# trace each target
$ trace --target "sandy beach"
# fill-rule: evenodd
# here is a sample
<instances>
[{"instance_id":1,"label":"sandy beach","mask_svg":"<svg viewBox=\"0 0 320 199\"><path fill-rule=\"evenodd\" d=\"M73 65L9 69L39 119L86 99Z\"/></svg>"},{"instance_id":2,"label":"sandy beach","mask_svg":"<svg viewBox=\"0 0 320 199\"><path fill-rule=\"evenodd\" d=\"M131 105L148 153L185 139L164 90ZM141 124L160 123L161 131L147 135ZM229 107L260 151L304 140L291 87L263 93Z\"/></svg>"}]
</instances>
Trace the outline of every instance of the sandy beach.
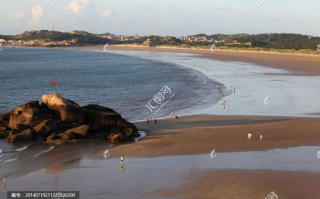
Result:
<instances>
[{"instance_id":1,"label":"sandy beach","mask_svg":"<svg viewBox=\"0 0 320 199\"><path fill-rule=\"evenodd\" d=\"M80 190L81 198L199 198L265 198L272 190L281 198L289 199L308 198L316 198L320 195L319 188L319 169L320 163L315 151L301 153L307 157L302 157L299 151L296 155L286 149L302 146L320 146L320 136L317 131L320 126L319 119L307 118L294 120L289 118L265 117L230 117L208 116L194 116L175 119L162 120L156 125L143 122L137 124L138 128L148 131L148 135L137 142L113 147L109 150L110 156L106 159L102 158L103 150L77 159L57 164L25 175L13 181L8 181L7 190ZM119 157L123 153L125 157L124 170L121 171ZM251 132L254 136L252 141L247 141L247 132ZM217 157L210 159L210 152L215 148ZM264 141L259 141L258 136L262 132ZM252 159L239 161L252 155ZM275 158L273 154L279 154L280 158ZM271 149L280 149L280 151L268 151ZM255 165L254 168L245 168L250 165ZM4 196L5 192L1 191L0 196ZM246 154L249 151L251 155Z\"/></svg>"},{"instance_id":2,"label":"sandy beach","mask_svg":"<svg viewBox=\"0 0 320 199\"><path fill-rule=\"evenodd\" d=\"M12 181L8 180L8 186L6 190L31 190L35 191L46 190L67 190L80 191L80 199L98 198L191 198L202 199L207 198L218 199L245 198L249 199L266 198L269 193L274 191L280 199L314 199L320 197L320 170L320 159L316 157L320 142L320 119L303 117L249 116L215 115L196 115L160 120L157 124L142 122L135 123L139 130L147 131L147 136L137 142L114 146L109 151L111 156L106 159L102 158L103 150L99 150L82 158L76 157L72 161L60 162L49 167L28 173ZM200 57L220 60L228 62L245 62L279 69L283 68L294 72L298 76L320 76L320 58L315 56L294 55L252 52L195 50L116 46L111 45L110 49L117 50L152 51L188 53L195 54ZM88 46L69 49L81 49L102 50L102 46ZM125 155L124 170L121 169L119 159L121 155ZM252 141L248 141L247 135L250 131L253 135ZM0 198L5 198L6 192L1 189ZM217 157L211 158L210 153L215 150ZM264 140L259 141L260 134Z\"/></svg>"}]
</instances>

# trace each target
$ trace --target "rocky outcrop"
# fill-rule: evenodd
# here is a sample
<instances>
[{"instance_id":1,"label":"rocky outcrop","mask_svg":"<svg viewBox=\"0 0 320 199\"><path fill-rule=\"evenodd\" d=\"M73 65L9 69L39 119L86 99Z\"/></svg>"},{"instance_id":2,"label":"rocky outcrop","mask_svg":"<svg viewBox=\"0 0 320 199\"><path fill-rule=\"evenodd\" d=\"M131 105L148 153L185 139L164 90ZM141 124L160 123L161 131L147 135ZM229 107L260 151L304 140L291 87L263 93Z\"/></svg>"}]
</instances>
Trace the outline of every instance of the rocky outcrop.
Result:
<instances>
[{"instance_id":1,"label":"rocky outcrop","mask_svg":"<svg viewBox=\"0 0 320 199\"><path fill-rule=\"evenodd\" d=\"M10 112L6 113L0 115L0 123L5 128L9 128L11 131L5 139L6 142L18 142L39 140L48 141L62 140L81 139L91 139L108 140L114 143L120 143L132 140L135 137L139 137L137 128L131 123L122 118L121 115L112 109L93 104L82 107L70 100L64 98L55 92L51 94L42 96L43 102L41 105L38 101L32 101L25 104Z\"/></svg>"},{"instance_id":2,"label":"rocky outcrop","mask_svg":"<svg viewBox=\"0 0 320 199\"><path fill-rule=\"evenodd\" d=\"M32 129L27 129L19 133L15 134L11 134L7 137L5 139L6 142L17 142L32 141L37 139L37 137L35 133Z\"/></svg>"},{"instance_id":3,"label":"rocky outcrop","mask_svg":"<svg viewBox=\"0 0 320 199\"><path fill-rule=\"evenodd\" d=\"M46 141L48 136L49 136L53 135L51 134L58 130L57 122L53 120L45 120L39 124L33 128L33 129L38 136L42 138L42 140Z\"/></svg>"},{"instance_id":4,"label":"rocky outcrop","mask_svg":"<svg viewBox=\"0 0 320 199\"><path fill-rule=\"evenodd\" d=\"M89 125L82 125L82 126L67 130L64 134L69 135L73 134L75 137L84 138L86 137L89 129Z\"/></svg>"},{"instance_id":5,"label":"rocky outcrop","mask_svg":"<svg viewBox=\"0 0 320 199\"><path fill-rule=\"evenodd\" d=\"M43 104L44 104L51 110L52 110L59 119L64 122L75 123L84 124L85 122L85 116L83 111L80 106L76 103L70 100L64 98L57 93L53 93L49 95L44 95L42 96Z\"/></svg>"}]
</instances>

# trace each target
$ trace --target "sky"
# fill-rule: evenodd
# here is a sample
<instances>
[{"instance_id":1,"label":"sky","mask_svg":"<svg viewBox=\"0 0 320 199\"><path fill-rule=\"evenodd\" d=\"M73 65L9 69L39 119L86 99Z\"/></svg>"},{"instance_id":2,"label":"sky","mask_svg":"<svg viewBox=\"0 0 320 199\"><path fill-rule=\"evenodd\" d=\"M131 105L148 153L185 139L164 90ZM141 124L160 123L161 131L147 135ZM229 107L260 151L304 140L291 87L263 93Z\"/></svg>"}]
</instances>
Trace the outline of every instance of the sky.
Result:
<instances>
[{"instance_id":1,"label":"sky","mask_svg":"<svg viewBox=\"0 0 320 199\"><path fill-rule=\"evenodd\" d=\"M249 34L272 33L297 33L305 35L320 36L320 0L314 0L198 0L87 0L0 0L0 34L11 35L19 34L25 31L46 29L66 32L74 30L82 30L98 34L110 32L114 34L131 35L137 34L139 35L184 36L202 33L210 35L213 34L226 34L245 33Z\"/></svg>"}]
</instances>

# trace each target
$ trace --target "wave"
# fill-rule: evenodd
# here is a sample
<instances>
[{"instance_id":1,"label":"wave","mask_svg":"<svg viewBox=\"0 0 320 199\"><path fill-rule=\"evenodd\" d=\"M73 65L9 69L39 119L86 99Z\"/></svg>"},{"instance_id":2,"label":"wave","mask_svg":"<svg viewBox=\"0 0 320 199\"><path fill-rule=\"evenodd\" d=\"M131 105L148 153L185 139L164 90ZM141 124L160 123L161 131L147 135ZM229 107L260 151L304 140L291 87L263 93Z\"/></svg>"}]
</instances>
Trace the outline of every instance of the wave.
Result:
<instances>
[{"instance_id":1,"label":"wave","mask_svg":"<svg viewBox=\"0 0 320 199\"><path fill-rule=\"evenodd\" d=\"M13 157L15 158L11 158L3 160L0 161L0 166L1 166L8 163L12 162L18 159L18 157Z\"/></svg>"},{"instance_id":2,"label":"wave","mask_svg":"<svg viewBox=\"0 0 320 199\"><path fill-rule=\"evenodd\" d=\"M36 155L35 154L35 159L36 159L43 154L49 152L55 148L56 147L52 146L50 148L42 151Z\"/></svg>"},{"instance_id":3,"label":"wave","mask_svg":"<svg viewBox=\"0 0 320 199\"><path fill-rule=\"evenodd\" d=\"M28 146L24 146L24 147L16 149L15 150L16 152L20 152L25 150L29 147Z\"/></svg>"}]
</instances>

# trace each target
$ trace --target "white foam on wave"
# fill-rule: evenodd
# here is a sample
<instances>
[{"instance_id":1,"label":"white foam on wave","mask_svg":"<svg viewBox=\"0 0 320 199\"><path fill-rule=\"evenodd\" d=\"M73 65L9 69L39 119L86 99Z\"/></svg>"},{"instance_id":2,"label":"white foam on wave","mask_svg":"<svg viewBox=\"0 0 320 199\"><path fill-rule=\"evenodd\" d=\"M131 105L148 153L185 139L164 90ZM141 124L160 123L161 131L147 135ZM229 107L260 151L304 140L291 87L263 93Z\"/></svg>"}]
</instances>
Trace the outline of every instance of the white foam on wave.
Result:
<instances>
[{"instance_id":1,"label":"white foam on wave","mask_svg":"<svg viewBox=\"0 0 320 199\"><path fill-rule=\"evenodd\" d=\"M13 157L15 158L11 158L3 160L0 161L0 166L1 166L8 163L12 162L18 159L18 157Z\"/></svg>"},{"instance_id":2,"label":"white foam on wave","mask_svg":"<svg viewBox=\"0 0 320 199\"><path fill-rule=\"evenodd\" d=\"M24 146L24 147L16 149L15 150L16 152L20 152L25 150L29 147L28 146Z\"/></svg>"},{"instance_id":3,"label":"white foam on wave","mask_svg":"<svg viewBox=\"0 0 320 199\"><path fill-rule=\"evenodd\" d=\"M138 132L140 135L141 136L134 139L136 142L140 140L142 138L147 136L146 132L144 131L138 131Z\"/></svg>"},{"instance_id":4,"label":"white foam on wave","mask_svg":"<svg viewBox=\"0 0 320 199\"><path fill-rule=\"evenodd\" d=\"M56 147L52 146L48 149L44 150L39 153L35 155L35 158L37 158L42 155L42 154L47 153L54 149Z\"/></svg>"}]
</instances>

